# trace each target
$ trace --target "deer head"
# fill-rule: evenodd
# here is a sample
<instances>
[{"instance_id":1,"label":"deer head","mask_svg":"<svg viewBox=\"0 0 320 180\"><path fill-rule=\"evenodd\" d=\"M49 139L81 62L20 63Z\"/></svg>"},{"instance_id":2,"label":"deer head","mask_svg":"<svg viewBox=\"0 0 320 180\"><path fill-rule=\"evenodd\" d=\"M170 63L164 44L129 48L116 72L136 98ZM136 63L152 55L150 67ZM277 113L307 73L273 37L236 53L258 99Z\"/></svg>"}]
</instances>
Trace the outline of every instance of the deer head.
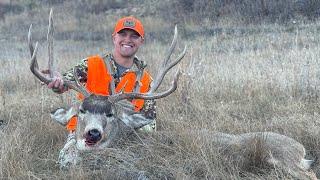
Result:
<instances>
[{"instance_id":1,"label":"deer head","mask_svg":"<svg viewBox=\"0 0 320 180\"><path fill-rule=\"evenodd\" d=\"M162 64L157 75L151 85L150 90L146 93L115 93L115 88L114 81L111 82L111 96L105 96L90 94L80 82L75 69L74 70L75 82L64 79L64 85L69 88L83 94L85 98L80 104L67 109L60 108L51 113L51 117L62 124L66 124L72 116L77 115L78 117L76 132L77 149L84 150L98 149L111 146L114 143L119 139L129 134L134 130L150 123L152 120L146 118L141 114L134 111L134 106L126 99L143 99L147 100L163 98L169 95L175 91L177 87L177 83L180 72L179 69L176 73L171 87L165 91L157 93L156 92L168 71L182 60L186 52L186 46L183 51L174 61L170 62L170 57L174 50L177 42L177 27L175 27L173 39L167 55ZM49 68L50 76L48 77L39 70L36 58L38 43L34 46L33 45L31 35L32 26L30 26L28 37L28 43L31 55L31 61L30 70L39 80L45 84L49 84L53 79L53 24L52 11L51 9L49 19L48 34L47 38L48 40ZM106 63L108 68L109 63Z\"/></svg>"}]
</instances>

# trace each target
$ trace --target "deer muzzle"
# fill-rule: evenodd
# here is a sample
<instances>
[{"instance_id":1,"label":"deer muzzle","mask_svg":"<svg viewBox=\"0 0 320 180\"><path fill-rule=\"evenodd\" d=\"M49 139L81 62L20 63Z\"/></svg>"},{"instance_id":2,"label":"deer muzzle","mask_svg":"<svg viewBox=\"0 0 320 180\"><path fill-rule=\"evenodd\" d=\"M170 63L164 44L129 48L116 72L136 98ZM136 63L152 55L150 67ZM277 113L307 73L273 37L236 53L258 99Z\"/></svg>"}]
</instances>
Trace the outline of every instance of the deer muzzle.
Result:
<instances>
[{"instance_id":1,"label":"deer muzzle","mask_svg":"<svg viewBox=\"0 0 320 180\"><path fill-rule=\"evenodd\" d=\"M85 135L85 141L86 145L91 146L95 145L95 144L101 140L102 136L101 132L97 129L92 129L88 131Z\"/></svg>"}]
</instances>

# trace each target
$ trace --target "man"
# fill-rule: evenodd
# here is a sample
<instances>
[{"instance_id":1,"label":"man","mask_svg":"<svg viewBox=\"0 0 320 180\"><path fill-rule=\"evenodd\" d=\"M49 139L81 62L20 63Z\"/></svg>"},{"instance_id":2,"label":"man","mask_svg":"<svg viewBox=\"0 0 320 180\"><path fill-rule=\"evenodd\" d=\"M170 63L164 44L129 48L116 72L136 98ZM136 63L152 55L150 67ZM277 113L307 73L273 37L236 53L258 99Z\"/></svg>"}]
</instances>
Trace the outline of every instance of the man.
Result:
<instances>
[{"instance_id":1,"label":"man","mask_svg":"<svg viewBox=\"0 0 320 180\"><path fill-rule=\"evenodd\" d=\"M86 87L89 92L97 94L107 95L111 94L111 83L113 78L115 84L115 93L119 93L120 91L127 92L132 92L134 91L143 93L149 90L152 79L151 77L145 69L146 65L144 61L139 60L135 55L144 42L144 29L142 23L137 19L131 16L129 17L125 17L117 21L112 36L114 47L112 53L109 53L102 56L92 56L85 59L80 63L76 65L78 78L81 83L86 83ZM148 131L155 131L156 127L155 118L156 118L155 103L153 100L132 100L131 103L135 106L135 111L140 112L148 119L153 119L153 122L141 128L141 130ZM53 89L54 92L58 93L62 93L68 90L63 84L64 83L63 78L74 81L73 68L62 75L55 73L54 80L48 84L48 87ZM66 127L72 134L75 130L77 121L76 117L71 118Z\"/></svg>"}]
</instances>

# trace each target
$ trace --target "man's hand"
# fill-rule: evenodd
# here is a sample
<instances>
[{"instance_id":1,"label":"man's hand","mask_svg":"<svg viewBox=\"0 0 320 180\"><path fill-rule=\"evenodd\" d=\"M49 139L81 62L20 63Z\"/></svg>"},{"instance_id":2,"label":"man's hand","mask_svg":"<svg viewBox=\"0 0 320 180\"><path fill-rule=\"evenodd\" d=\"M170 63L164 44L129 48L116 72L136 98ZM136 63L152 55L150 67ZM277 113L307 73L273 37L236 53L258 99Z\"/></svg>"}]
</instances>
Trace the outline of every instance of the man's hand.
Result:
<instances>
[{"instance_id":1,"label":"man's hand","mask_svg":"<svg viewBox=\"0 0 320 180\"><path fill-rule=\"evenodd\" d=\"M64 82L62 76L59 72L55 71L53 74L52 82L51 82L46 86L51 89L55 92L58 93L62 93L68 90L68 89L65 85L64 87ZM50 73L51 72L47 69L45 70L40 71L44 74L45 74L49 75Z\"/></svg>"}]
</instances>

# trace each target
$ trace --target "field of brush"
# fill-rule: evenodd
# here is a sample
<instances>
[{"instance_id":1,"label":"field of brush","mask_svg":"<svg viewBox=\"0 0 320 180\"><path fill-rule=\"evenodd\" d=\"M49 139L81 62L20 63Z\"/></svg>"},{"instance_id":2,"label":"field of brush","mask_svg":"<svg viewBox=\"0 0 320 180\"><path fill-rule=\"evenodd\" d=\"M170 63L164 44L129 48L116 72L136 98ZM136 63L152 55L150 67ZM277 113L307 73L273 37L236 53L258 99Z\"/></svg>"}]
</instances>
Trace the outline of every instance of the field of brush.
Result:
<instances>
[{"instance_id":1,"label":"field of brush","mask_svg":"<svg viewBox=\"0 0 320 180\"><path fill-rule=\"evenodd\" d=\"M187 136L189 130L202 129L236 134L257 131L272 131L294 138L306 147L308 159L316 160L312 169L320 178L320 105L319 101L320 89L320 21L296 21L283 24L270 24L264 23L252 25L221 21L217 23L209 22L200 26L194 24L178 25L179 35L178 44L173 59L187 44L187 53L180 66L183 72L178 84L178 90L168 97L157 101L158 132L146 136L144 143L127 141L122 147L84 155L88 160L69 170L60 170L57 163L59 151L64 145L67 134L65 129L51 120L48 113L56 108L71 105L74 100L74 92L69 92L59 95L41 85L29 71L30 55L27 45L27 35L29 24L33 23L33 36L35 41L39 41L38 59L40 68L46 68L47 56L46 32L49 8L45 7L36 10L17 15L10 14L0 24L1 31L0 38L0 121L0 179L136 179L141 178L160 179L282 179L292 177L278 169L257 170L254 166L245 171L239 169L236 163L224 160L212 145L195 136ZM72 7L54 8L54 24L55 28L54 57L57 69L62 73L70 68L80 60L90 55L110 52L112 48L111 33L116 19L129 12L107 12L102 15L87 15L79 17L73 14ZM174 23L169 23L157 17L141 17L147 33L145 44L139 51L138 56L147 62L149 71L155 76L160 62L165 56L173 35ZM165 89L171 81L173 73L169 73L160 89ZM175 141L167 141L167 136Z\"/></svg>"}]
</instances>

